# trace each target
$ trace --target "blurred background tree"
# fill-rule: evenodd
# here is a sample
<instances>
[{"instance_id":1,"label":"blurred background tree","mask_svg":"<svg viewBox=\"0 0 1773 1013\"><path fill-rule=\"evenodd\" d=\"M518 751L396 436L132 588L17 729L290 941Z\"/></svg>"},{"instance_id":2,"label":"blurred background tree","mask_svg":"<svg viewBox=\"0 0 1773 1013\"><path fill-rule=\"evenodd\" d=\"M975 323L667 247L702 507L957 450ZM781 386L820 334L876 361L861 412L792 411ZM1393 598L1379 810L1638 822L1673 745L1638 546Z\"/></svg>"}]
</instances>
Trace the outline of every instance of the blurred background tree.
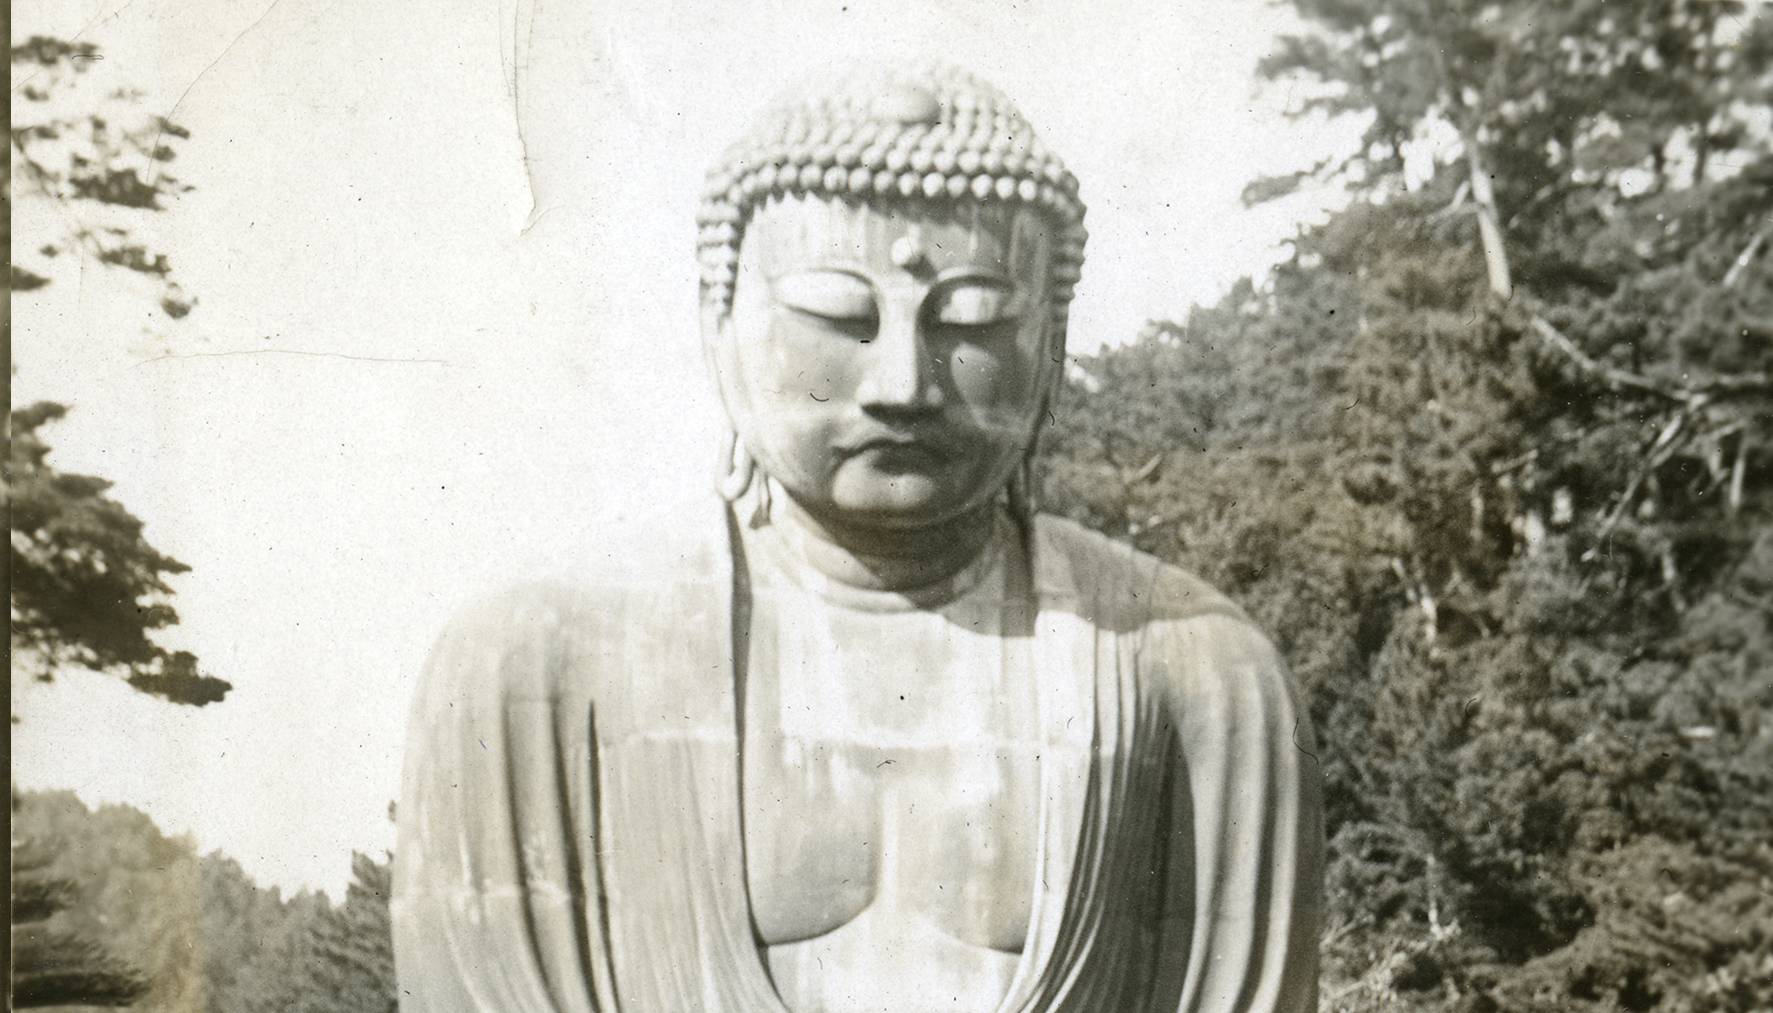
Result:
<instances>
[{"instance_id":1,"label":"blurred background tree","mask_svg":"<svg viewBox=\"0 0 1773 1013\"><path fill-rule=\"evenodd\" d=\"M54 857L35 842L22 845L16 840L12 847L10 910L11 1007L16 1009L77 1004L96 1006L127 1006L148 990L148 983L140 970L116 958L97 942L65 929L51 927L55 917L78 901L79 886L70 879L45 872Z\"/></svg>"},{"instance_id":2,"label":"blurred background tree","mask_svg":"<svg viewBox=\"0 0 1773 1013\"><path fill-rule=\"evenodd\" d=\"M203 983L196 964L197 864L189 842L167 841L143 814L120 806L89 812L70 792L22 794L13 788L11 1002L18 1008L75 1004L157 1010L192 1010L202 1003ZM10 650L13 671L46 682L70 665L121 677L139 691L198 707L224 698L231 684L200 672L193 653L165 649L150 634L178 622L165 577L189 569L142 538L143 523L107 494L111 482L53 468L41 429L67 413L61 404L40 402L10 411L4 497L10 525ZM7 239L11 244L13 197L23 193L50 207L61 228L57 237L11 256L9 292L33 290L51 281L32 267L69 253L156 280L159 310L177 319L193 304L171 280L167 260L137 240L132 214L160 210L163 199L187 189L162 168L174 155L168 141L188 135L163 117L144 117L132 92L112 92L96 99L77 87L88 65L101 56L92 45L35 37L11 50L15 80L7 195Z\"/></svg>"},{"instance_id":3,"label":"blurred background tree","mask_svg":"<svg viewBox=\"0 0 1773 1013\"><path fill-rule=\"evenodd\" d=\"M17 85L13 89L8 189L8 242L14 193L45 201L60 224L60 234L49 239L34 235L26 249L14 249L10 265L10 291L31 290L50 283L48 261L62 256L89 257L104 265L119 267L159 282L159 308L173 319L188 315L195 302L175 283L166 255L151 249L138 235L144 214L162 210L168 200L191 189L168 172L166 165L176 157L175 141L189 138L185 128L142 109L140 92L117 87L96 95L87 73L103 56L94 44L34 36L9 51Z\"/></svg>"},{"instance_id":4,"label":"blurred background tree","mask_svg":"<svg viewBox=\"0 0 1773 1013\"><path fill-rule=\"evenodd\" d=\"M311 974L304 958L312 927L329 907L326 895L305 890L286 899L277 888L259 888L235 860L218 852L205 856L201 862L203 959L208 990L205 1009L210 1013L284 1013L294 1007L297 990L296 979Z\"/></svg>"},{"instance_id":5,"label":"blurred background tree","mask_svg":"<svg viewBox=\"0 0 1773 1013\"><path fill-rule=\"evenodd\" d=\"M14 669L30 669L38 680L50 681L61 666L73 665L120 676L137 689L179 703L200 706L222 700L232 684L200 672L193 653L161 647L149 634L178 622L164 575L183 573L189 567L155 549L142 536L143 523L105 493L111 483L96 477L61 472L45 462L50 449L38 434L41 427L65 414L64 406L43 401L11 412L5 491L11 534L10 563L11 649Z\"/></svg>"},{"instance_id":6,"label":"blurred background tree","mask_svg":"<svg viewBox=\"0 0 1773 1013\"><path fill-rule=\"evenodd\" d=\"M13 790L11 809L11 852L13 871L12 1003L19 1008L62 1005L127 1006L140 1011L188 1011L202 1006L204 985L200 971L198 863L189 839L167 839L142 812L113 804L90 811L71 791L25 792Z\"/></svg>"},{"instance_id":7,"label":"blurred background tree","mask_svg":"<svg viewBox=\"0 0 1773 1013\"><path fill-rule=\"evenodd\" d=\"M366 855L354 852L351 858L352 876L343 905L325 911L314 923L308 939L313 976L291 1008L302 1013L396 1013L398 1006L395 984L390 911L392 860L377 861Z\"/></svg>"},{"instance_id":8,"label":"blurred background tree","mask_svg":"<svg viewBox=\"0 0 1773 1013\"><path fill-rule=\"evenodd\" d=\"M1133 343L1078 360L1048 445L1049 506L1197 571L1238 597L1277 638L1310 693L1324 745L1330 845L1326 1010L1762 1010L1773 1004L1773 464L1773 20L1762 6L1702 0L1447 3L1442 0L1296 0L1310 31L1283 43L1261 69L1309 95L1299 109L1366 116L1365 145L1348 159L1250 185L1247 200L1271 199L1309 182L1347 188L1348 207L1298 236L1287 263L1180 322L1155 322Z\"/></svg>"},{"instance_id":9,"label":"blurred background tree","mask_svg":"<svg viewBox=\"0 0 1773 1013\"><path fill-rule=\"evenodd\" d=\"M145 814L124 804L88 809L71 791L31 792L12 792L12 1002L15 1009L55 1006L126 1007L147 1013L289 1013L392 1013L397 1008L389 917L390 860L351 855L352 878L343 904L333 905L325 894L305 890L290 898L255 884L235 860L217 851L198 859L188 839L165 837Z\"/></svg>"},{"instance_id":10,"label":"blurred background tree","mask_svg":"<svg viewBox=\"0 0 1773 1013\"><path fill-rule=\"evenodd\" d=\"M187 566L161 553L142 538L142 522L104 493L112 484L101 478L62 472L49 465L41 428L68 412L63 404L40 402L9 412L5 496L10 519L10 601L12 662L46 681L64 664L119 674L139 690L176 702L200 706L223 699L231 684L200 672L191 652L165 650L152 640L150 632L178 623L164 576L184 572ZM141 214L163 210L165 201L189 189L165 170L176 154L171 144L190 135L178 125L142 110L137 92L119 88L95 95L83 86L90 67L103 57L95 45L36 36L10 50L15 79L7 200L9 242L13 193L25 194L51 208L60 233L49 239L36 235L10 260L10 291L31 290L50 283L48 266L40 273L30 267L68 254L157 279L159 308L172 317L184 317L194 304L172 280L166 256L152 251L137 237Z\"/></svg>"},{"instance_id":11,"label":"blurred background tree","mask_svg":"<svg viewBox=\"0 0 1773 1013\"><path fill-rule=\"evenodd\" d=\"M397 1007L389 913L391 860L378 861L357 852L350 857L353 876L343 904L334 906L325 895L304 891L286 901L275 888L259 888L234 860L217 852L203 858L203 934L208 1013L392 1013Z\"/></svg>"}]
</instances>

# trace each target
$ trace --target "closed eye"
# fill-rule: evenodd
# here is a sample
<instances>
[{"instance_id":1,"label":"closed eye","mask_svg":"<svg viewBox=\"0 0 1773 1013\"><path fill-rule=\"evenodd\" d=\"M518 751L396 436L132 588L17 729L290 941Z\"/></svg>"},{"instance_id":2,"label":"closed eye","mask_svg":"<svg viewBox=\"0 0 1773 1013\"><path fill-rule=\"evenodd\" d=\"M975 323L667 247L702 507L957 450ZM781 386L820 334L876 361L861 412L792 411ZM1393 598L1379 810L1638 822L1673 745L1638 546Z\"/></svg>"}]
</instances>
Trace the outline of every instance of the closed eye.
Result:
<instances>
[{"instance_id":1,"label":"closed eye","mask_svg":"<svg viewBox=\"0 0 1773 1013\"><path fill-rule=\"evenodd\" d=\"M850 326L873 325L879 317L873 287L861 277L844 271L816 270L786 274L775 279L772 286L774 297L779 304L800 312Z\"/></svg>"},{"instance_id":2,"label":"closed eye","mask_svg":"<svg viewBox=\"0 0 1773 1013\"><path fill-rule=\"evenodd\" d=\"M964 278L940 288L934 295L930 311L936 323L955 326L981 327L1001 323L1019 316L1022 309L1011 288L999 282L976 278Z\"/></svg>"}]
</instances>

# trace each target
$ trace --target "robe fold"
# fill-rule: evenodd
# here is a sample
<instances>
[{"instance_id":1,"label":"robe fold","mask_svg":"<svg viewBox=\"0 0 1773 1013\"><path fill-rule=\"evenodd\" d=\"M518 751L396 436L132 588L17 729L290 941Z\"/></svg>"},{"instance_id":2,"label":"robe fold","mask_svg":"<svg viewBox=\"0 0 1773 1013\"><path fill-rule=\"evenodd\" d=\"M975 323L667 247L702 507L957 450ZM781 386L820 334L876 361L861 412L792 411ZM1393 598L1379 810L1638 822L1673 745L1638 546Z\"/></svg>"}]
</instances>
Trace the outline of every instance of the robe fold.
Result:
<instances>
[{"instance_id":1,"label":"robe fold","mask_svg":"<svg viewBox=\"0 0 1773 1013\"><path fill-rule=\"evenodd\" d=\"M469 607L445 633L427 665L411 715L398 821L393 916L402 1013L784 1013L751 920L741 816L740 725L747 591L729 536L684 548L666 568L634 572L614 565L520 588ZM1044 738L1056 747L1043 762L1033 914L1018 969L1003 1000L992 1013L1163 1011L1217 1013L1315 1010L1322 857L1321 777L1300 699L1273 648L1233 604L1184 572L1062 521L1040 516L1026 533L1037 615L1033 648Z\"/></svg>"}]
</instances>

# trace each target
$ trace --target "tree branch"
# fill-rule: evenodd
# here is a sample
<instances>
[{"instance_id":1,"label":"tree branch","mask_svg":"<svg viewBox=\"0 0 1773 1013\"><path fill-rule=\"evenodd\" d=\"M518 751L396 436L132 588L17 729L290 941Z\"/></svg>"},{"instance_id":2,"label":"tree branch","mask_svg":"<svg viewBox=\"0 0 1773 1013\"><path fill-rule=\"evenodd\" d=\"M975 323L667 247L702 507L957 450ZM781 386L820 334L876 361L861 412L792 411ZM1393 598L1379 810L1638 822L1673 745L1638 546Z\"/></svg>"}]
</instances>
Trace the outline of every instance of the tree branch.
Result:
<instances>
[{"instance_id":1,"label":"tree branch","mask_svg":"<svg viewBox=\"0 0 1773 1013\"><path fill-rule=\"evenodd\" d=\"M1731 288L1737 284L1759 252L1773 234L1773 224L1762 228L1751 240L1728 269L1721 282L1724 287Z\"/></svg>"},{"instance_id":2,"label":"tree branch","mask_svg":"<svg viewBox=\"0 0 1773 1013\"><path fill-rule=\"evenodd\" d=\"M1718 376L1696 384L1681 385L1669 384L1600 363L1585 353L1569 338L1537 313L1530 313L1530 327L1548 346L1569 360L1581 370L1616 391L1626 388L1641 390L1680 403L1703 401L1715 395L1762 391L1773 391L1773 377L1765 373L1734 374Z\"/></svg>"},{"instance_id":3,"label":"tree branch","mask_svg":"<svg viewBox=\"0 0 1773 1013\"><path fill-rule=\"evenodd\" d=\"M1478 223L1483 246L1490 290L1505 301L1511 298L1513 292L1510 266L1500 227L1500 220L1492 181L1485 164L1474 133L1466 131L1463 139L1466 150L1472 195L1477 207Z\"/></svg>"},{"instance_id":4,"label":"tree branch","mask_svg":"<svg viewBox=\"0 0 1773 1013\"><path fill-rule=\"evenodd\" d=\"M1634 501L1638 490L1647 478L1671 458L1678 448L1676 438L1692 413L1703 407L1704 400L1703 395L1682 406L1660 433L1647 452L1647 456L1633 475L1616 505L1605 515L1597 533L1597 539L1604 539L1623 518Z\"/></svg>"}]
</instances>

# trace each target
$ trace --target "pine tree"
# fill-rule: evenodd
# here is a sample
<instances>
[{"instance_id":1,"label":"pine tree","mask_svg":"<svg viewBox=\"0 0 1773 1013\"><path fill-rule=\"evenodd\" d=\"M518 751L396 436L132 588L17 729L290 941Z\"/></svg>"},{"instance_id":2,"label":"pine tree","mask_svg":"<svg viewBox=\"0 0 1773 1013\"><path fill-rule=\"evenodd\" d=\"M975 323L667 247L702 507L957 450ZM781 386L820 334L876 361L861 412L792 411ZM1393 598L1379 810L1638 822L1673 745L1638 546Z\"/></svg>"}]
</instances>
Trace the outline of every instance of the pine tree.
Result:
<instances>
[{"instance_id":1,"label":"pine tree","mask_svg":"<svg viewBox=\"0 0 1773 1013\"><path fill-rule=\"evenodd\" d=\"M14 873L13 1000L16 1007L70 1004L134 1006L144 1010L194 1009L203 1004L196 859L188 839L166 839L146 815L128 806L106 805L90 811L71 791L33 792L13 790L12 829Z\"/></svg>"},{"instance_id":2,"label":"pine tree","mask_svg":"<svg viewBox=\"0 0 1773 1013\"><path fill-rule=\"evenodd\" d=\"M221 700L231 685L199 672L194 654L161 649L148 634L177 622L164 576L186 571L185 565L157 551L141 537L142 523L105 493L111 483L99 478L61 472L45 462L49 449L39 430L67 413L63 405L40 402L10 412L5 490L11 533L11 649L15 664L48 681L59 667L70 664L119 675L142 692L197 706ZM29 291L50 284L50 263L63 256L85 258L156 282L161 309L174 319L186 315L194 303L172 279L166 255L152 251L138 238L140 213L163 210L167 201L190 188L168 172L176 141L190 136L182 127L140 109L140 94L125 88L94 95L90 69L101 56L94 44L34 36L10 49L15 85L7 193L7 238L12 241L10 290ZM14 238L10 233L14 198L46 205L55 211L33 230Z\"/></svg>"},{"instance_id":3,"label":"pine tree","mask_svg":"<svg viewBox=\"0 0 1773 1013\"><path fill-rule=\"evenodd\" d=\"M38 429L65 414L63 405L40 402L11 412L5 490L11 530L10 566L11 648L15 665L34 669L39 680L50 681L59 667L70 664L120 675L137 689L179 703L201 706L221 700L232 687L228 682L199 672L194 654L162 648L149 634L179 621L163 576L185 572L189 567L157 550L142 537L143 523L105 493L111 484L101 478L61 472L46 461L50 451Z\"/></svg>"},{"instance_id":4,"label":"pine tree","mask_svg":"<svg viewBox=\"0 0 1773 1013\"><path fill-rule=\"evenodd\" d=\"M1330 842L1324 997L1332 1010L1760 1010L1773 992L1773 808L1773 690L1766 678L1773 635L1773 271L1769 271L1773 138L1753 117L1773 95L1773 17L1734 4L1647 0L1569 3L1298 0L1313 31L1287 43L1266 70L1318 78L1312 105L1370 116L1366 147L1315 175L1352 189L1349 209L1296 238L1296 256L1267 279L1177 323L1155 323L1135 344L1080 361L1049 443L1052 506L1205 574L1271 628L1308 690L1323 746ZM1252 199L1296 186L1307 174L1252 184Z\"/></svg>"},{"instance_id":5,"label":"pine tree","mask_svg":"<svg viewBox=\"0 0 1773 1013\"><path fill-rule=\"evenodd\" d=\"M11 915L11 1006L16 1009L77 1004L96 1006L128 1006L148 991L148 983L141 970L126 963L89 936L55 925L56 916L82 903L78 884L68 877L54 875L48 870L53 858L41 841L14 839L12 846Z\"/></svg>"},{"instance_id":6,"label":"pine tree","mask_svg":"<svg viewBox=\"0 0 1773 1013\"><path fill-rule=\"evenodd\" d=\"M389 901L391 893L391 860L378 863L365 854L352 853L353 881L348 885L345 903L323 914L313 924L309 944L312 978L295 1008L304 1013L395 1013L398 1006L394 975Z\"/></svg>"}]
</instances>

